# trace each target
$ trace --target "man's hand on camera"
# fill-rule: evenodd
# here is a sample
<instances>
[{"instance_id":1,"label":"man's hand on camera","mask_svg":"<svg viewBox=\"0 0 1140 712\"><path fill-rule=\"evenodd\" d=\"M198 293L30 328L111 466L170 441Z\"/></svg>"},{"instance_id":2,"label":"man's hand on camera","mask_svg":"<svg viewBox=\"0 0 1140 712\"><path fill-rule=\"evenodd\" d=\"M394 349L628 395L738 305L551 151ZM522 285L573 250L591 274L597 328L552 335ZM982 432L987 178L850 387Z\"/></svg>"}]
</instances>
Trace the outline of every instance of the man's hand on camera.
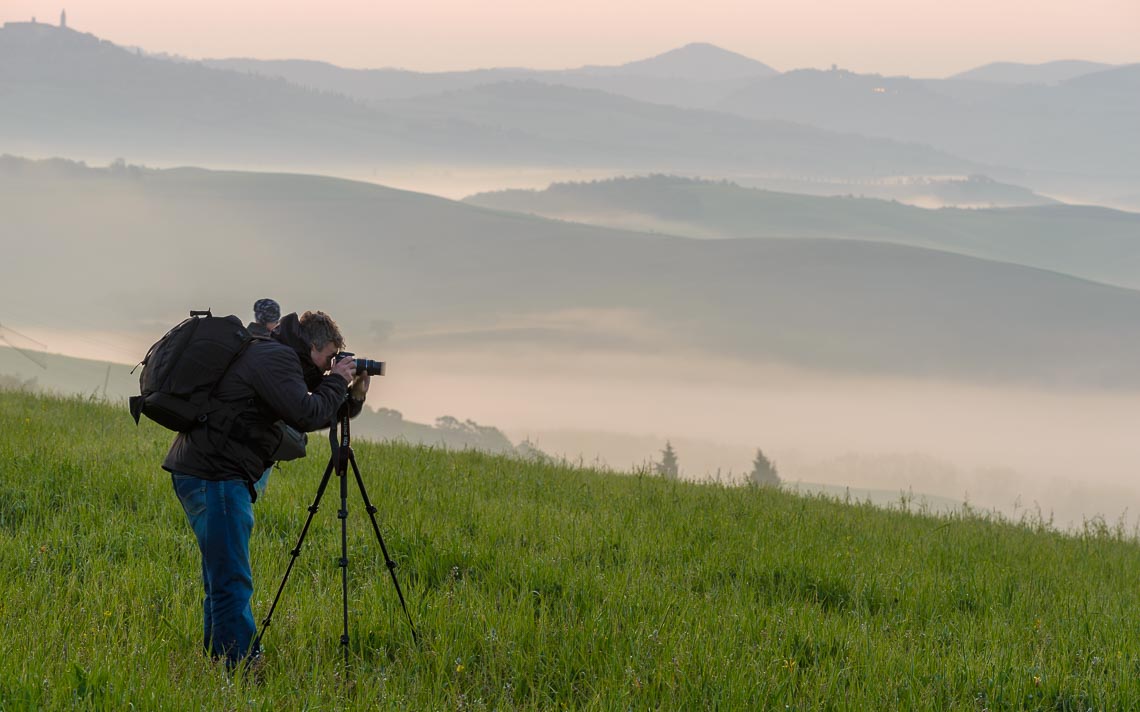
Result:
<instances>
[{"instance_id":1,"label":"man's hand on camera","mask_svg":"<svg viewBox=\"0 0 1140 712\"><path fill-rule=\"evenodd\" d=\"M361 374L357 374L351 383L351 392L352 398L358 401L364 401L369 387L371 375L366 372Z\"/></svg>"},{"instance_id":2,"label":"man's hand on camera","mask_svg":"<svg viewBox=\"0 0 1140 712\"><path fill-rule=\"evenodd\" d=\"M330 373L340 376L344 379L347 384L352 384L354 380L355 370L356 369L355 360L350 358L343 358L333 364Z\"/></svg>"}]
</instances>

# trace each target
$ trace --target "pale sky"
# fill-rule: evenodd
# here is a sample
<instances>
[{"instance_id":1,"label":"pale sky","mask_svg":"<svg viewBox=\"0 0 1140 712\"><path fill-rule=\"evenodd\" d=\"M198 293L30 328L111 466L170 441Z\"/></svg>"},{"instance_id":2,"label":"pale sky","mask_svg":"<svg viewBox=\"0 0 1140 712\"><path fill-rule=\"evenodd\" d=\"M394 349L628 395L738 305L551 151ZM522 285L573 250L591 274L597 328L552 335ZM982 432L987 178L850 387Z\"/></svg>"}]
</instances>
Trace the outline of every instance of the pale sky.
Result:
<instances>
[{"instance_id":1,"label":"pale sky","mask_svg":"<svg viewBox=\"0 0 1140 712\"><path fill-rule=\"evenodd\" d=\"M319 59L350 68L399 67L423 72L509 66L555 69L593 64L612 65L644 58L693 42L708 42L767 63L779 70L837 65L854 71L929 77L946 76L993 61L1042 62L1060 59L1082 59L1117 64L1140 62L1140 0L520 0L480 2L469 0L424 0L389 3L366 0L327 0L321 4L291 0L160 0L2 0L0 21L36 19L54 24L65 7L71 27L120 44L195 58L251 57Z\"/></svg>"}]
</instances>

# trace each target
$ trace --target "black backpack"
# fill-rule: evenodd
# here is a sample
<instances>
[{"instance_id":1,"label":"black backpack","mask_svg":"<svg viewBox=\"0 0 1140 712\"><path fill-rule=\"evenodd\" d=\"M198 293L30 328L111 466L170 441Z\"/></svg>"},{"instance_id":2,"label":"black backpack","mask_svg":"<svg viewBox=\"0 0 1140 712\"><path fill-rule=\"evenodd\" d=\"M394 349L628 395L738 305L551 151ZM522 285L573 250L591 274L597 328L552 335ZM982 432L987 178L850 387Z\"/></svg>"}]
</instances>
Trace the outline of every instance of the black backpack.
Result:
<instances>
[{"instance_id":1,"label":"black backpack","mask_svg":"<svg viewBox=\"0 0 1140 712\"><path fill-rule=\"evenodd\" d=\"M218 383L238 357L255 338L237 316L215 317L207 311L190 311L190 317L174 327L151 347L140 364L143 368L140 377L140 395L129 397L130 411L137 425L141 414L173 431L187 432L206 423L217 407L212 397Z\"/></svg>"}]
</instances>

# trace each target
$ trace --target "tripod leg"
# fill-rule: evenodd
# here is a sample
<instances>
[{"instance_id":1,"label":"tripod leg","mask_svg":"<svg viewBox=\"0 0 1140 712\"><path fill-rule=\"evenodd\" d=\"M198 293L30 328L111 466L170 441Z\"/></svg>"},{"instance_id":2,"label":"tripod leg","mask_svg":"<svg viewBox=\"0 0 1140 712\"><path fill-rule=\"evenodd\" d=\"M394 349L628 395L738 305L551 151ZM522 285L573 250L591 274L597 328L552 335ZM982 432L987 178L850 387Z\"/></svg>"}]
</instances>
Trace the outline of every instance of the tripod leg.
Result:
<instances>
[{"instance_id":1,"label":"tripod leg","mask_svg":"<svg viewBox=\"0 0 1140 712\"><path fill-rule=\"evenodd\" d=\"M272 617L294 565L300 553L301 548L314 516L318 510L320 502L336 463L336 455L335 451L327 466L313 502L308 508L309 514L295 547L291 552L291 559L276 594L268 613L262 623L261 628L252 646L253 651L259 649L262 637L270 625Z\"/></svg>"},{"instance_id":2,"label":"tripod leg","mask_svg":"<svg viewBox=\"0 0 1140 712\"><path fill-rule=\"evenodd\" d=\"M348 564L347 541L347 518L348 514L347 499L347 470L342 452L337 469L337 475L340 480L340 492L341 502L338 514L341 524L341 556L339 563L342 573L342 599L343 629L341 640L343 650L345 667L345 674L347 679L349 667L348 599ZM347 448L348 458L351 458L351 448ZM341 450L347 449L342 445Z\"/></svg>"},{"instance_id":3,"label":"tripod leg","mask_svg":"<svg viewBox=\"0 0 1140 712\"><path fill-rule=\"evenodd\" d=\"M365 488L358 465L351 449L348 450L348 460L352 467L358 487L371 522L400 602L409 623L414 642L418 645L418 636L408 609L399 583L395 571L397 563L391 559L380 531L375 515L378 510L370 501Z\"/></svg>"}]
</instances>

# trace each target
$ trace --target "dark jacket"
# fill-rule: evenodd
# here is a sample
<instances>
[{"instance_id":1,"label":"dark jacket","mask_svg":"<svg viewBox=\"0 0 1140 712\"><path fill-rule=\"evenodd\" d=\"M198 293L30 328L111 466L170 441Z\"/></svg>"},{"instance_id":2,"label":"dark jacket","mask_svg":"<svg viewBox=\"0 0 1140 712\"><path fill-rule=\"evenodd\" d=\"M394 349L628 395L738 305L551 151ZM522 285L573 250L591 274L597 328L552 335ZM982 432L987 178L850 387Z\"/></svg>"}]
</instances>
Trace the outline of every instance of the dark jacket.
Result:
<instances>
[{"instance_id":1,"label":"dark jacket","mask_svg":"<svg viewBox=\"0 0 1140 712\"><path fill-rule=\"evenodd\" d=\"M271 463L270 457L280 436L271 426L279 419L305 433L331 424L346 397L348 384L341 376L320 374L306 351L302 360L299 349L277 340L254 340L234 363L218 385L215 397L217 401L230 405L219 410L207 420L206 426L177 435L162 465L164 469L210 480L242 479L248 482L256 481ZM353 409L359 412L361 406L355 403ZM302 368L306 361L310 369Z\"/></svg>"},{"instance_id":2,"label":"dark jacket","mask_svg":"<svg viewBox=\"0 0 1140 712\"><path fill-rule=\"evenodd\" d=\"M247 330L254 336L262 338L269 338L272 334L264 324L254 321L256 322L250 322L247 326Z\"/></svg>"}]
</instances>

